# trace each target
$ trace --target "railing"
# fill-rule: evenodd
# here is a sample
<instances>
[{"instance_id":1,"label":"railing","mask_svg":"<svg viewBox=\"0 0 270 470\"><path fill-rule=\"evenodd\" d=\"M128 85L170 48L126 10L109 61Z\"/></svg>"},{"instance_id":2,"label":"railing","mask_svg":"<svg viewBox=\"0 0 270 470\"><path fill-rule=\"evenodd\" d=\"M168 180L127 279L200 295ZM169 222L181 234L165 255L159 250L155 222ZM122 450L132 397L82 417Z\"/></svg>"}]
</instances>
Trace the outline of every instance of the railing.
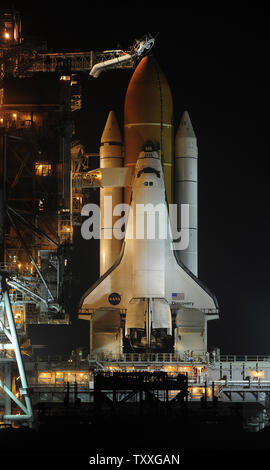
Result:
<instances>
[{"instance_id":1,"label":"railing","mask_svg":"<svg viewBox=\"0 0 270 470\"><path fill-rule=\"evenodd\" d=\"M200 381L193 379L188 379L188 387L190 390L198 388L202 390L206 387L208 389L214 387L219 387L219 393L226 390L230 389L234 389L236 391L247 390L270 391L270 380L260 380L256 381L242 380L237 381L233 380L213 380L215 381L208 380L200 382ZM30 380L29 383L30 388L37 390L42 390L47 389L52 391L63 390L67 388L67 382L57 383L41 383L36 381ZM85 381L77 382L77 387L78 391L83 391L92 390L94 386L94 382L87 380ZM74 382L69 382L70 386L70 391L73 392L75 387Z\"/></svg>"},{"instance_id":2,"label":"railing","mask_svg":"<svg viewBox=\"0 0 270 470\"><path fill-rule=\"evenodd\" d=\"M268 355L221 355L219 360L216 359L216 362L220 362L218 361L225 362L246 362L250 361L255 362L270 362L270 356Z\"/></svg>"},{"instance_id":3,"label":"railing","mask_svg":"<svg viewBox=\"0 0 270 470\"><path fill-rule=\"evenodd\" d=\"M251 380L207 380L200 383L200 385L206 383L208 387L212 384L217 385L219 385L223 387L239 387L243 388L258 387L267 386L270 390L270 381L268 380L254 378ZM198 385L198 381L197 383L189 380L189 385L194 385L194 386Z\"/></svg>"},{"instance_id":4,"label":"railing","mask_svg":"<svg viewBox=\"0 0 270 470\"><path fill-rule=\"evenodd\" d=\"M67 382L57 383L53 384L47 383L29 382L29 386L31 389L35 389L36 391L41 390L47 389L51 391L67 390ZM83 382L77 382L77 390L81 392L82 391L87 391L92 389L93 387L93 382L85 381ZM73 392L75 388L74 382L70 382L69 384L70 388L70 391Z\"/></svg>"},{"instance_id":5,"label":"railing","mask_svg":"<svg viewBox=\"0 0 270 470\"><path fill-rule=\"evenodd\" d=\"M97 361L101 363L118 362L141 363L139 362L173 363L177 362L186 364L187 365L194 363L214 364L220 362L228 362L232 363L237 362L270 362L270 356L262 355L222 355L219 357L214 357L210 354L198 351L193 351L192 355L179 354L173 353L137 353L109 354L103 353L92 355L89 361L89 357L84 358L65 356L47 356L37 357L37 360L41 362L56 363L65 363L72 367L73 365L75 366L88 364Z\"/></svg>"},{"instance_id":6,"label":"railing","mask_svg":"<svg viewBox=\"0 0 270 470\"><path fill-rule=\"evenodd\" d=\"M101 362L171 362L191 363L200 362L208 364L222 362L270 362L270 356L264 355L228 355L214 356L213 354L205 353L202 351L194 351L188 355L184 353L180 354L172 353L129 353L116 355L114 354L101 354L93 355L92 359Z\"/></svg>"},{"instance_id":7,"label":"railing","mask_svg":"<svg viewBox=\"0 0 270 470\"><path fill-rule=\"evenodd\" d=\"M50 312L38 312L38 313L31 314L33 313L27 313L25 323L28 324L63 324L68 325L70 323L70 319L68 315L69 314L66 314L61 318Z\"/></svg>"},{"instance_id":8,"label":"railing","mask_svg":"<svg viewBox=\"0 0 270 470\"><path fill-rule=\"evenodd\" d=\"M40 362L47 363L50 365L54 364L61 365L61 367L65 367L74 368L74 370L78 367L86 366L88 367L89 366L89 362L87 358L81 358L78 356L73 357L68 355L62 356L61 355L53 356L47 355L49 356L37 356L36 360L34 361Z\"/></svg>"},{"instance_id":9,"label":"railing","mask_svg":"<svg viewBox=\"0 0 270 470\"><path fill-rule=\"evenodd\" d=\"M205 354L195 354L191 356L186 355L182 354L168 353L137 353L115 354L104 354L100 353L102 354L93 355L91 360L96 360L100 362L155 362L169 363L180 362L186 363L199 362L205 362Z\"/></svg>"}]
</instances>

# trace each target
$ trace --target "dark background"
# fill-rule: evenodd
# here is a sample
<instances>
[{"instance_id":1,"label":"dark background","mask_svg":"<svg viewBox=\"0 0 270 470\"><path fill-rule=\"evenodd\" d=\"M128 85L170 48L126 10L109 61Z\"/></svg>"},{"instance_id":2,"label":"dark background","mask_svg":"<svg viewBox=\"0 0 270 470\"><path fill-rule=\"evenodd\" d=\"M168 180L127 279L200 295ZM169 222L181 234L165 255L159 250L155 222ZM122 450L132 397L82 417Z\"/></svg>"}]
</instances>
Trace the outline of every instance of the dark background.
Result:
<instances>
[{"instance_id":1,"label":"dark background","mask_svg":"<svg viewBox=\"0 0 270 470\"><path fill-rule=\"evenodd\" d=\"M149 32L153 35L159 32L153 52L168 80L173 94L175 126L178 126L182 112L188 110L197 136L199 149L199 277L217 297L220 308L220 321L209 322L208 347L220 347L222 353L246 354L270 354L269 335L270 328L269 305L269 241L270 237L268 204L269 194L269 115L270 93L269 60L269 30L270 18L263 9L246 9L242 16L228 10L218 12L214 15L200 14L197 10L170 6L162 9L141 4L114 4L114 9L104 4L100 8L92 3L78 1L70 6L65 3L35 3L18 1L13 5L22 12L23 37L32 36L47 40L49 51L75 51L100 50L118 48L128 49L135 39ZM109 111L113 108L122 126L124 98L132 70L103 73L97 80L86 75L82 77L84 104L82 110L76 113L77 132L87 151L97 152L100 138ZM48 344L46 351L53 354L68 352L80 345L88 346L88 323L76 319L76 310L80 296L98 276L98 246L85 241L84 254L75 246L74 270L80 271L79 281L74 289L74 318L71 326L47 326L31 327L30 331L33 343ZM7 2L2 8L12 6Z\"/></svg>"}]
</instances>

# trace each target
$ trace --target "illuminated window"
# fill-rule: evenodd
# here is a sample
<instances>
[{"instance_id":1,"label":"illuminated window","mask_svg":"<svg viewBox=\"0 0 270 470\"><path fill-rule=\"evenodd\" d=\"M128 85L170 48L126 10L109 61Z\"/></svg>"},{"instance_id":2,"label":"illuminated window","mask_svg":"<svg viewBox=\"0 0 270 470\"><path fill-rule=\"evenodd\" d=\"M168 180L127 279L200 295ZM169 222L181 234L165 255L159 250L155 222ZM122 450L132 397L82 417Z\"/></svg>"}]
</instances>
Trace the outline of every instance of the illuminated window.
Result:
<instances>
[{"instance_id":1,"label":"illuminated window","mask_svg":"<svg viewBox=\"0 0 270 470\"><path fill-rule=\"evenodd\" d=\"M61 385L62 385L64 381L64 373L62 372L56 372L55 377L55 383Z\"/></svg>"},{"instance_id":2,"label":"illuminated window","mask_svg":"<svg viewBox=\"0 0 270 470\"><path fill-rule=\"evenodd\" d=\"M51 372L39 372L38 377L38 383L49 384L53 383L53 380Z\"/></svg>"},{"instance_id":3,"label":"illuminated window","mask_svg":"<svg viewBox=\"0 0 270 470\"><path fill-rule=\"evenodd\" d=\"M23 313L20 311L15 311L14 320L15 318L15 323L18 324L22 324L23 322Z\"/></svg>"},{"instance_id":4,"label":"illuminated window","mask_svg":"<svg viewBox=\"0 0 270 470\"><path fill-rule=\"evenodd\" d=\"M52 167L51 163L45 162L36 162L35 165L35 172L36 176L50 176L52 173Z\"/></svg>"}]
</instances>

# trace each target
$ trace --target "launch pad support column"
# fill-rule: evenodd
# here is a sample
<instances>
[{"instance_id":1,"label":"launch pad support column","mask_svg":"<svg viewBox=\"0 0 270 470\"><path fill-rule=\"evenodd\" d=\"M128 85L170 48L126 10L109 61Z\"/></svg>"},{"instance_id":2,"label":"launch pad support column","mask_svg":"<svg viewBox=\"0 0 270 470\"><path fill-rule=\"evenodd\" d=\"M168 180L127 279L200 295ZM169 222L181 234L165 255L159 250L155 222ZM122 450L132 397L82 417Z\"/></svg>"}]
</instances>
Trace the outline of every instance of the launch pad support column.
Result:
<instances>
[{"instance_id":1,"label":"launch pad support column","mask_svg":"<svg viewBox=\"0 0 270 470\"><path fill-rule=\"evenodd\" d=\"M14 320L7 286L5 278L1 277L1 290L4 300L5 305L5 309L8 321L10 331L10 335L12 342L12 346L13 346L20 377L22 387L21 389L21 393L24 397L26 408L22 404L21 407L25 412L25 414L19 415L4 415L4 420L25 420L29 421L30 426L33 419L33 413L31 401L29 393L28 385L23 362L19 344L18 339L16 328Z\"/></svg>"},{"instance_id":2,"label":"launch pad support column","mask_svg":"<svg viewBox=\"0 0 270 470\"><path fill-rule=\"evenodd\" d=\"M5 195L6 163L6 135L0 135L0 267L4 265L5 258L4 253L5 231L5 215L6 207Z\"/></svg>"},{"instance_id":3,"label":"launch pad support column","mask_svg":"<svg viewBox=\"0 0 270 470\"><path fill-rule=\"evenodd\" d=\"M4 364L5 376L5 385L10 389L11 389L12 381L12 373L11 362ZM11 415L11 410L12 412L11 405L11 399L9 395L5 394L4 399L5 406L4 404L5 415ZM10 423L12 421L7 421L7 423Z\"/></svg>"},{"instance_id":4,"label":"launch pad support column","mask_svg":"<svg viewBox=\"0 0 270 470\"><path fill-rule=\"evenodd\" d=\"M89 337L90 345L90 359L94 358L93 357L93 318L91 314L90 319L90 339Z\"/></svg>"}]
</instances>

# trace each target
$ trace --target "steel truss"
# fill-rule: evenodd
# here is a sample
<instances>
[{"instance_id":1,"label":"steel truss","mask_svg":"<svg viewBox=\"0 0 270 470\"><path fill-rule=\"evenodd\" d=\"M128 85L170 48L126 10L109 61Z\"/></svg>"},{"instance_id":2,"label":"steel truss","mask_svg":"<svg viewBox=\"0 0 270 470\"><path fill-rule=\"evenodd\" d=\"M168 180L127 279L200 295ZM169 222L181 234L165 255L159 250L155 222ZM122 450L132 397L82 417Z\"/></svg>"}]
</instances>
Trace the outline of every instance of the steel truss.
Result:
<instances>
[{"instance_id":1,"label":"steel truss","mask_svg":"<svg viewBox=\"0 0 270 470\"><path fill-rule=\"evenodd\" d=\"M26 421L31 424L33 420L33 413L27 380L19 344L16 328L11 306L5 275L3 272L0 276L1 288L1 294L4 305L5 319L7 320L7 324L5 327L5 321L0 320L0 331L4 334L8 341L8 342L0 344L0 350L10 350L14 352L21 382L20 394L24 400L19 400L5 383L0 378L0 386L9 397L20 409L24 413L20 414L6 414L7 404L5 407L5 413L2 418L5 422L16 421Z\"/></svg>"}]
</instances>

